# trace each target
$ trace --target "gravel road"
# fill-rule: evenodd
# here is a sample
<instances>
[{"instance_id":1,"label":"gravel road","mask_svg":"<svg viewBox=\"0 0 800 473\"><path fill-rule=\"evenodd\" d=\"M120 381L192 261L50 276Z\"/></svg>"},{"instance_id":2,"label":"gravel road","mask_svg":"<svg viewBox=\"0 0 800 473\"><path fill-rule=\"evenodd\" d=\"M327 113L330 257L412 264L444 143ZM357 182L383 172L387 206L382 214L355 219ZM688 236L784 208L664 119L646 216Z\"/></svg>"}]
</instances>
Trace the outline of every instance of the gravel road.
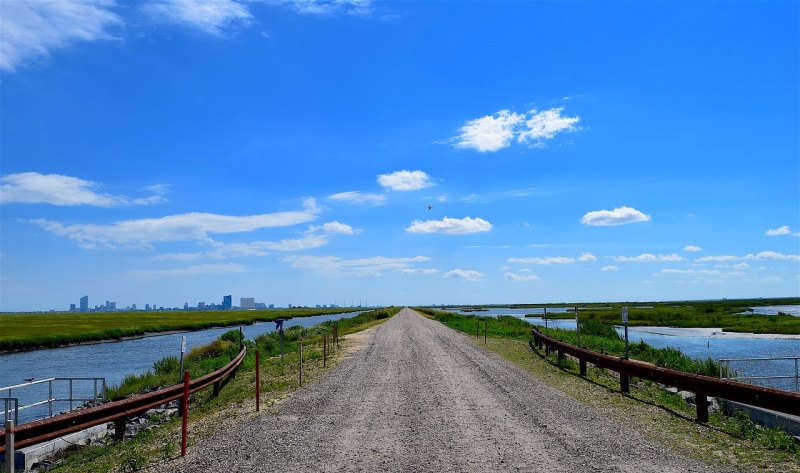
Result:
<instances>
[{"instance_id":1,"label":"gravel road","mask_svg":"<svg viewBox=\"0 0 800 473\"><path fill-rule=\"evenodd\" d=\"M363 346L318 381L301 389L271 412L196 443L176 466L183 471L249 472L254 471L340 471L469 472L532 471L564 472L601 471L660 472L717 471L707 464L675 455L558 392L456 332L407 308L366 335Z\"/></svg>"}]
</instances>

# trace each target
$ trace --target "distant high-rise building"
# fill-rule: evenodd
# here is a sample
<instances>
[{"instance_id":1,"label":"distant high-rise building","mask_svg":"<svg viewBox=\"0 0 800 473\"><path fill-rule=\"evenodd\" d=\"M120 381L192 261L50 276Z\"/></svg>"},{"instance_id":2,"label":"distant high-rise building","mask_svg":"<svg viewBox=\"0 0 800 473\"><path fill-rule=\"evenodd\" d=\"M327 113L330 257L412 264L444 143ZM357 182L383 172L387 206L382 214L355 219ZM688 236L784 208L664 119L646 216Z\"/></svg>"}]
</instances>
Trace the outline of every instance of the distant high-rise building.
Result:
<instances>
[{"instance_id":1,"label":"distant high-rise building","mask_svg":"<svg viewBox=\"0 0 800 473\"><path fill-rule=\"evenodd\" d=\"M267 309L267 305L264 303L255 303L255 309Z\"/></svg>"},{"instance_id":2,"label":"distant high-rise building","mask_svg":"<svg viewBox=\"0 0 800 473\"><path fill-rule=\"evenodd\" d=\"M224 310L230 310L232 307L232 295L227 295L223 297L222 308Z\"/></svg>"},{"instance_id":3,"label":"distant high-rise building","mask_svg":"<svg viewBox=\"0 0 800 473\"><path fill-rule=\"evenodd\" d=\"M71 305L70 303L70 307L69 311L71 312L75 312L76 310L76 306L73 302Z\"/></svg>"},{"instance_id":4,"label":"distant high-rise building","mask_svg":"<svg viewBox=\"0 0 800 473\"><path fill-rule=\"evenodd\" d=\"M88 297L88 295L80 298L80 311L83 312L88 312L89 308Z\"/></svg>"},{"instance_id":5,"label":"distant high-rise building","mask_svg":"<svg viewBox=\"0 0 800 473\"><path fill-rule=\"evenodd\" d=\"M184 310L189 310L189 306L188 302L185 302L184 306Z\"/></svg>"},{"instance_id":6,"label":"distant high-rise building","mask_svg":"<svg viewBox=\"0 0 800 473\"><path fill-rule=\"evenodd\" d=\"M198 302L197 308L199 309L197 310L205 310L206 308L206 303L204 302Z\"/></svg>"},{"instance_id":7,"label":"distant high-rise building","mask_svg":"<svg viewBox=\"0 0 800 473\"><path fill-rule=\"evenodd\" d=\"M274 304L269 304L268 308L270 309L274 309Z\"/></svg>"},{"instance_id":8,"label":"distant high-rise building","mask_svg":"<svg viewBox=\"0 0 800 473\"><path fill-rule=\"evenodd\" d=\"M106 303L108 304L107 305L106 309L109 311L116 311L116 302L110 301Z\"/></svg>"},{"instance_id":9,"label":"distant high-rise building","mask_svg":"<svg viewBox=\"0 0 800 473\"><path fill-rule=\"evenodd\" d=\"M241 299L240 297L240 307L243 309L254 309L255 307L255 302L254 298L246 298L242 297Z\"/></svg>"},{"instance_id":10,"label":"distant high-rise building","mask_svg":"<svg viewBox=\"0 0 800 473\"><path fill-rule=\"evenodd\" d=\"M148 311L150 310L150 304L145 304L145 309L143 310Z\"/></svg>"},{"instance_id":11,"label":"distant high-rise building","mask_svg":"<svg viewBox=\"0 0 800 473\"><path fill-rule=\"evenodd\" d=\"M132 311L136 311L137 310L137 306L135 303L131 305L131 309Z\"/></svg>"}]
</instances>

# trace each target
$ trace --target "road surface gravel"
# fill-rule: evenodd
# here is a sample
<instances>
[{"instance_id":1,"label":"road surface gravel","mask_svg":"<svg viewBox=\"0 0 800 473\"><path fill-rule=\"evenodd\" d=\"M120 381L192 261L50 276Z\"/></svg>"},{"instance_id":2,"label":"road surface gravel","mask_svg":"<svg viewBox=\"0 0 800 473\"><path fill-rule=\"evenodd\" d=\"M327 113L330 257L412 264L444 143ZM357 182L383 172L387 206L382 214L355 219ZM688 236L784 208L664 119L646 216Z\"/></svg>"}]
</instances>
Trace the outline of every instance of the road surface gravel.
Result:
<instances>
[{"instance_id":1,"label":"road surface gravel","mask_svg":"<svg viewBox=\"0 0 800 473\"><path fill-rule=\"evenodd\" d=\"M399 314L374 329L362 340L364 345L319 380L302 388L272 411L233 427L217 432L193 445L186 458L173 465L181 471L253 472L257 471L392 472L494 472L519 471L575 472L594 471L659 472L704 472L720 470L696 460L680 457L555 390L491 352L485 351L468 337L405 308Z\"/></svg>"}]
</instances>

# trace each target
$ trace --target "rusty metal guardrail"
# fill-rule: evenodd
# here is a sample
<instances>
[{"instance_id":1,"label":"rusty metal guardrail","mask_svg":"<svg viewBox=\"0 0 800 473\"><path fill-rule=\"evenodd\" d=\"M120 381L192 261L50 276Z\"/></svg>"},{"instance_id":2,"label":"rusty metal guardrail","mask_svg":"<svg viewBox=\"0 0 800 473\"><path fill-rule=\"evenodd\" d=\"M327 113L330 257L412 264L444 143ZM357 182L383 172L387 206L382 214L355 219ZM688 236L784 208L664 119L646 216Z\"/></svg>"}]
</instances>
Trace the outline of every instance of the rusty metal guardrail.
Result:
<instances>
[{"instance_id":1,"label":"rusty metal guardrail","mask_svg":"<svg viewBox=\"0 0 800 473\"><path fill-rule=\"evenodd\" d=\"M135 395L129 398L79 410L52 417L15 426L13 430L14 448L22 448L50 440L95 426L114 421L116 429L115 435L119 440L124 433L126 420L136 415L156 407L182 398L184 394L184 384L180 383L175 385L145 394ZM214 394L218 393L221 385L239 368L246 355L246 348L243 347L237 356L222 368L189 382L189 393L192 394L214 384ZM6 451L6 429L0 429L0 455Z\"/></svg>"},{"instance_id":2,"label":"rusty metal guardrail","mask_svg":"<svg viewBox=\"0 0 800 473\"><path fill-rule=\"evenodd\" d=\"M538 349L545 347L547 352L556 351L560 360L567 354L579 360L580 374L585 377L587 361L596 366L612 370L620 374L621 392L629 392L629 380L631 376L656 382L690 392L694 392L696 396L697 420L701 422L708 422L708 413L707 396L725 399L793 415L800 415L800 394L712 377L687 373L675 370L659 367L646 363L598 353L557 340L541 333L536 328L532 328L532 336Z\"/></svg>"}]
</instances>

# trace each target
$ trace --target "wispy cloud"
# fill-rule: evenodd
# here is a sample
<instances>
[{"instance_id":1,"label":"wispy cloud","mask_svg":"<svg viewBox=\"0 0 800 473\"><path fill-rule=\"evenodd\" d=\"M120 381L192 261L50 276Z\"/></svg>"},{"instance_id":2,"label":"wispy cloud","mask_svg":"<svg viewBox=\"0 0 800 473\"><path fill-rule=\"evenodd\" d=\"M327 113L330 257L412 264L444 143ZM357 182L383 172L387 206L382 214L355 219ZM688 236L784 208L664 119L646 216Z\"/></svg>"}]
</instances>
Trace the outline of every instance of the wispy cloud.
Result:
<instances>
[{"instance_id":1,"label":"wispy cloud","mask_svg":"<svg viewBox=\"0 0 800 473\"><path fill-rule=\"evenodd\" d=\"M520 282L533 281L537 281L541 278L533 274L529 274L521 275L508 272L504 274L504 279L507 280Z\"/></svg>"},{"instance_id":2,"label":"wispy cloud","mask_svg":"<svg viewBox=\"0 0 800 473\"><path fill-rule=\"evenodd\" d=\"M683 261L682 257L676 254L660 254L656 255L648 253L644 253L635 257L619 256L613 256L612 259L619 262L670 262Z\"/></svg>"},{"instance_id":3,"label":"wispy cloud","mask_svg":"<svg viewBox=\"0 0 800 473\"><path fill-rule=\"evenodd\" d=\"M328 15L341 12L346 14L357 15L366 15L370 13L371 0L265 0L269 3L276 3L290 6L297 12L303 14Z\"/></svg>"},{"instance_id":4,"label":"wispy cloud","mask_svg":"<svg viewBox=\"0 0 800 473\"><path fill-rule=\"evenodd\" d=\"M620 269L616 266L612 265L606 265L608 266L603 266L601 269L601 271L606 272L618 271Z\"/></svg>"},{"instance_id":5,"label":"wispy cloud","mask_svg":"<svg viewBox=\"0 0 800 473\"><path fill-rule=\"evenodd\" d=\"M441 272L441 270L432 268L418 268L420 269L412 268L404 268L395 271L405 274L418 274L425 275L436 274Z\"/></svg>"},{"instance_id":6,"label":"wispy cloud","mask_svg":"<svg viewBox=\"0 0 800 473\"><path fill-rule=\"evenodd\" d=\"M2 2L0 20L0 51L0 70L13 73L18 67L48 59L53 51L68 48L78 43L114 39L111 30L123 24L122 20L110 10L116 3L111 0L99 0L25 1L14 0Z\"/></svg>"},{"instance_id":7,"label":"wispy cloud","mask_svg":"<svg viewBox=\"0 0 800 473\"><path fill-rule=\"evenodd\" d=\"M54 234L67 237L76 241L84 248L149 248L152 243L161 242L192 241L209 241L212 234L223 234L247 232L263 228L289 226L307 222L315 219L319 211L313 199L306 199L303 210L243 216L233 216L205 213L191 213L155 218L128 220L106 225L98 224L68 224L42 219L31 220L31 222Z\"/></svg>"},{"instance_id":8,"label":"wispy cloud","mask_svg":"<svg viewBox=\"0 0 800 473\"><path fill-rule=\"evenodd\" d=\"M384 205L386 202L386 196L379 194L364 193L357 191L351 191L334 194L329 196L326 199L338 202L344 202L354 204L366 204L376 206Z\"/></svg>"},{"instance_id":9,"label":"wispy cloud","mask_svg":"<svg viewBox=\"0 0 800 473\"><path fill-rule=\"evenodd\" d=\"M423 171L417 170L415 171L402 170L391 173L382 174L377 177L377 182L382 186L387 189L395 191L411 191L431 187L433 184L429 175Z\"/></svg>"},{"instance_id":10,"label":"wispy cloud","mask_svg":"<svg viewBox=\"0 0 800 473\"><path fill-rule=\"evenodd\" d=\"M127 274L133 276L189 276L201 274L210 274L237 273L246 272L247 268L243 265L231 263L215 264L197 265L185 267L148 270L132 271Z\"/></svg>"},{"instance_id":11,"label":"wispy cloud","mask_svg":"<svg viewBox=\"0 0 800 473\"><path fill-rule=\"evenodd\" d=\"M800 255L788 254L784 254L772 251L764 251L757 254L749 254L742 256L727 255L707 256L696 259L697 262L719 262L743 260L771 260L800 261Z\"/></svg>"},{"instance_id":12,"label":"wispy cloud","mask_svg":"<svg viewBox=\"0 0 800 473\"><path fill-rule=\"evenodd\" d=\"M410 233L422 233L429 234L433 233L456 234L465 234L487 232L491 230L492 224L485 220L478 218L465 217L461 219L445 217L440 220L434 220L422 221L416 220L405 230Z\"/></svg>"},{"instance_id":13,"label":"wispy cloud","mask_svg":"<svg viewBox=\"0 0 800 473\"><path fill-rule=\"evenodd\" d=\"M702 251L702 248L698 246L693 245L689 245L684 247L683 251L688 252L698 252Z\"/></svg>"},{"instance_id":14,"label":"wispy cloud","mask_svg":"<svg viewBox=\"0 0 800 473\"><path fill-rule=\"evenodd\" d=\"M94 182L81 179L76 177L57 174L42 174L35 172L24 172L0 177L0 203L5 204L15 203L26 204L48 204L60 206L77 206L84 205L104 207L111 207L129 205L147 205L161 203L166 201L164 195L168 190L168 186L162 185L150 186L147 190L155 194L150 196L135 198L123 195L115 195L98 192L100 185Z\"/></svg>"},{"instance_id":15,"label":"wispy cloud","mask_svg":"<svg viewBox=\"0 0 800 473\"><path fill-rule=\"evenodd\" d=\"M592 262L597 260L597 257L592 254L587 252L584 252L577 258L561 256L549 257L537 257L515 258L510 258L506 261L510 263L527 264L549 265L556 264L568 264L578 262Z\"/></svg>"},{"instance_id":16,"label":"wispy cloud","mask_svg":"<svg viewBox=\"0 0 800 473\"><path fill-rule=\"evenodd\" d=\"M484 276L483 274L477 271L472 270L458 269L454 269L444 274L443 277L448 278L456 278L461 279L472 282L481 280Z\"/></svg>"},{"instance_id":17,"label":"wispy cloud","mask_svg":"<svg viewBox=\"0 0 800 473\"><path fill-rule=\"evenodd\" d=\"M532 109L526 113L515 113L508 110L501 110L496 113L467 121L460 129L459 135L446 141L458 148L475 150L479 152L494 152L509 147L515 140L519 143L540 147L544 145L545 141L553 139L558 134L564 132L575 131L579 129L576 125L580 120L579 116L569 117L561 115L563 108L553 108L547 110L539 111Z\"/></svg>"},{"instance_id":18,"label":"wispy cloud","mask_svg":"<svg viewBox=\"0 0 800 473\"><path fill-rule=\"evenodd\" d=\"M319 275L331 277L351 275L360 276L381 276L384 271L396 271L412 269L413 264L430 260L428 256L402 257L396 258L379 256L367 258L348 259L332 256L321 256L303 255L301 256L288 256L281 259L292 267L311 271Z\"/></svg>"},{"instance_id":19,"label":"wispy cloud","mask_svg":"<svg viewBox=\"0 0 800 473\"><path fill-rule=\"evenodd\" d=\"M144 5L143 10L149 15L156 20L194 28L211 35L221 36L226 29L249 26L252 22L253 18L248 8L242 3L231 0L162 0Z\"/></svg>"},{"instance_id":20,"label":"wispy cloud","mask_svg":"<svg viewBox=\"0 0 800 473\"><path fill-rule=\"evenodd\" d=\"M800 236L800 232L791 232L789 225L785 225L774 229L768 229L765 233L766 236L778 236L787 235L796 236Z\"/></svg>"},{"instance_id":21,"label":"wispy cloud","mask_svg":"<svg viewBox=\"0 0 800 473\"><path fill-rule=\"evenodd\" d=\"M633 223L650 221L651 217L634 208L624 206L610 210L605 210L591 211L585 214L581 219L581 223L592 226L613 226Z\"/></svg>"}]
</instances>

